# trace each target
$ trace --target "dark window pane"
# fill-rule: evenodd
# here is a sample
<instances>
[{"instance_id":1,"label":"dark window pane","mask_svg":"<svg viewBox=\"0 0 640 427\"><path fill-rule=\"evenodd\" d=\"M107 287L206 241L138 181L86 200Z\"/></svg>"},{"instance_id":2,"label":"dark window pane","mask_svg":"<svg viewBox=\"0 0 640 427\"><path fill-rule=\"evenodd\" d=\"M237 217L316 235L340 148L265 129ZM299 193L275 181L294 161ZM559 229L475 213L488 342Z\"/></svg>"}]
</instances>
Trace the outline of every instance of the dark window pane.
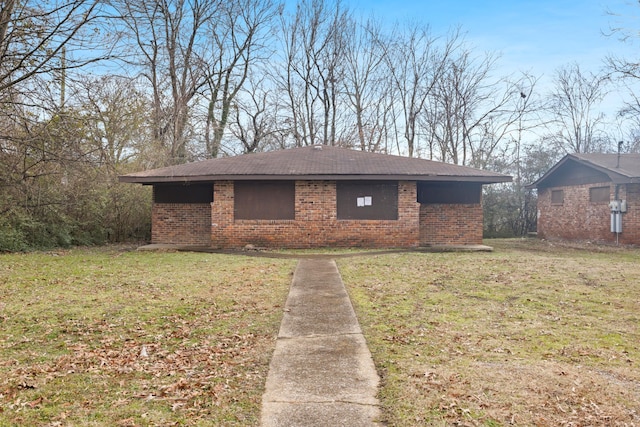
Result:
<instances>
[{"instance_id":1,"label":"dark window pane","mask_svg":"<svg viewBox=\"0 0 640 427\"><path fill-rule=\"evenodd\" d=\"M418 193L418 202L424 204L477 204L481 202L482 184L478 183L456 182L419 182L417 187Z\"/></svg>"},{"instance_id":2,"label":"dark window pane","mask_svg":"<svg viewBox=\"0 0 640 427\"><path fill-rule=\"evenodd\" d=\"M554 204L563 204L564 200L564 194L563 190L552 190L551 195L551 203Z\"/></svg>"},{"instance_id":3,"label":"dark window pane","mask_svg":"<svg viewBox=\"0 0 640 427\"><path fill-rule=\"evenodd\" d=\"M590 197L590 201L595 203L600 202L604 202L608 203L610 200L610 190L608 186L606 187L593 187L589 189Z\"/></svg>"},{"instance_id":4,"label":"dark window pane","mask_svg":"<svg viewBox=\"0 0 640 427\"><path fill-rule=\"evenodd\" d=\"M200 203L209 203L213 202L213 184L157 184L153 186L153 197L155 203L197 204Z\"/></svg>"}]
</instances>

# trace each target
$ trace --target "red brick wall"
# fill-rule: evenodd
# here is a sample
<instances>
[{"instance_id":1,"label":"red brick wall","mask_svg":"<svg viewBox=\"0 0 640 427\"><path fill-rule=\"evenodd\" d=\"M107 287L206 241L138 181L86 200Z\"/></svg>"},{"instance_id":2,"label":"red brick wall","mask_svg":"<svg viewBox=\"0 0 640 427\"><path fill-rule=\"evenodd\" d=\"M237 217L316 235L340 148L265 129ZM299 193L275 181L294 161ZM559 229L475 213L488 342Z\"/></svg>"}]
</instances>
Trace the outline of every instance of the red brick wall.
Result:
<instances>
[{"instance_id":1,"label":"red brick wall","mask_svg":"<svg viewBox=\"0 0 640 427\"><path fill-rule=\"evenodd\" d=\"M152 209L152 243L177 244L196 246L210 246L211 204L207 203L203 204L185 204L163 203L154 203Z\"/></svg>"},{"instance_id":2,"label":"red brick wall","mask_svg":"<svg viewBox=\"0 0 640 427\"><path fill-rule=\"evenodd\" d=\"M457 245L482 244L483 224L483 213L481 204L422 204L420 210L420 245Z\"/></svg>"},{"instance_id":3,"label":"red brick wall","mask_svg":"<svg viewBox=\"0 0 640 427\"><path fill-rule=\"evenodd\" d=\"M623 231L620 235L621 243L628 244L640 245L640 184L629 184L623 187L625 192L621 192L621 199L627 200L627 213L623 214Z\"/></svg>"},{"instance_id":4,"label":"red brick wall","mask_svg":"<svg viewBox=\"0 0 640 427\"><path fill-rule=\"evenodd\" d=\"M610 186L610 199L614 201L615 185L608 183L599 183L573 186L554 187L538 190L538 237L552 240L556 239L608 243L616 243L616 235L610 231L610 209L607 202L593 203L589 201L589 188L594 187ZM627 200L628 212L623 215L623 232L618 236L620 244L640 244L640 184L620 185L618 199ZM551 190L564 190L564 202L560 204L551 204Z\"/></svg>"},{"instance_id":5,"label":"red brick wall","mask_svg":"<svg viewBox=\"0 0 640 427\"><path fill-rule=\"evenodd\" d=\"M154 204L152 239L153 243L164 243L194 245L210 245L216 248L240 248L250 244L259 247L301 248L322 247L415 247L421 245L450 244L482 244L482 209L480 204L462 205L421 205L417 203L416 182L398 182L398 220L338 220L336 216L336 181L296 181L295 220L234 220L234 186L232 181L219 181L214 184L214 202L210 204Z\"/></svg>"},{"instance_id":6,"label":"red brick wall","mask_svg":"<svg viewBox=\"0 0 640 427\"><path fill-rule=\"evenodd\" d=\"M398 220L338 220L336 216L336 186L334 181L296 181L295 220L233 220L233 182L216 182L212 207L212 218L211 239L213 247L242 247L248 244L257 246L291 248L330 247L412 247L418 245L418 219L419 205L416 201L416 189L415 182L400 182L398 190L399 205Z\"/></svg>"}]
</instances>

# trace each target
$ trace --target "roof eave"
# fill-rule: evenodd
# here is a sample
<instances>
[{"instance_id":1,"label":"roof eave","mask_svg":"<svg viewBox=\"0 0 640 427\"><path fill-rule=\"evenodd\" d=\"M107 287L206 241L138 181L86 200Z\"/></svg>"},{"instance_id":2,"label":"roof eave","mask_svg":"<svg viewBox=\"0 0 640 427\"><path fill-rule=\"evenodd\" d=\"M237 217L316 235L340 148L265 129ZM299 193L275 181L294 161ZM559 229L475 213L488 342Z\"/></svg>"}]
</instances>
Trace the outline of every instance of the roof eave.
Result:
<instances>
[{"instance_id":1,"label":"roof eave","mask_svg":"<svg viewBox=\"0 0 640 427\"><path fill-rule=\"evenodd\" d=\"M640 177L633 177L623 174L617 172L613 169L602 166L572 154L567 154L542 176L534 182L525 186L526 189L533 189L540 188L542 183L557 170L564 165L567 161L571 160L596 170L607 175L614 184L626 184L640 182Z\"/></svg>"},{"instance_id":2,"label":"roof eave","mask_svg":"<svg viewBox=\"0 0 640 427\"><path fill-rule=\"evenodd\" d=\"M630 177L621 175L615 176L610 174L611 179L614 184L629 184L640 183L640 177Z\"/></svg>"},{"instance_id":3,"label":"roof eave","mask_svg":"<svg viewBox=\"0 0 640 427\"><path fill-rule=\"evenodd\" d=\"M477 176L442 175L387 175L383 174L361 175L356 174L338 175L325 174L323 175L209 175L187 176L146 176L124 175L119 177L119 181L125 183L153 184L170 183L180 183L226 181L269 180L303 180L326 181L355 181L359 180L368 181L382 181L386 180L401 181L433 181L476 182L484 184L503 183L512 181L512 177L505 175Z\"/></svg>"},{"instance_id":4,"label":"roof eave","mask_svg":"<svg viewBox=\"0 0 640 427\"><path fill-rule=\"evenodd\" d=\"M611 181L618 184L629 183L633 182L634 178L626 174L618 172L614 169L602 166L589 161L584 159L577 158L576 160L586 166L592 167L592 168L609 176Z\"/></svg>"}]
</instances>

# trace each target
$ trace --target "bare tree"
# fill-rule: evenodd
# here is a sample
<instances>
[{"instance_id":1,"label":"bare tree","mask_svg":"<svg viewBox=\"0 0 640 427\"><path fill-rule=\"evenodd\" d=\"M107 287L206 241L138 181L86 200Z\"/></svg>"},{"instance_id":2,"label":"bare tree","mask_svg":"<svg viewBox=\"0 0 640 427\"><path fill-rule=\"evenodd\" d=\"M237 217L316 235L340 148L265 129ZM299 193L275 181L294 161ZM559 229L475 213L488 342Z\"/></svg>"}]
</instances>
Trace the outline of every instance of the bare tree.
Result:
<instances>
[{"instance_id":1,"label":"bare tree","mask_svg":"<svg viewBox=\"0 0 640 427\"><path fill-rule=\"evenodd\" d=\"M40 75L48 75L66 69L79 68L108 56L107 38L98 31L105 16L101 10L102 2L95 0L57 0L46 2L31 0L0 0L0 93L4 93L14 86ZM62 63L60 59L65 48L71 53L77 49L83 49L82 55L70 56ZM102 46L95 45L96 34L100 34ZM91 26L94 31L84 31Z\"/></svg>"},{"instance_id":2,"label":"bare tree","mask_svg":"<svg viewBox=\"0 0 640 427\"><path fill-rule=\"evenodd\" d=\"M122 32L132 57L128 62L140 70L140 75L150 84L152 93L151 117L153 138L157 149L166 150L167 163L181 163L187 161L188 127L193 102L198 92L205 83L205 74L202 60L205 56L205 46L203 42L206 38L207 25L224 2L220 0L121 0L117 5L125 27Z\"/></svg>"},{"instance_id":3,"label":"bare tree","mask_svg":"<svg viewBox=\"0 0 640 427\"><path fill-rule=\"evenodd\" d=\"M619 111L616 117L616 126L622 136L621 137L625 142L620 148L626 152L640 152L640 99L633 89L628 88L628 94L629 98L625 103L625 104Z\"/></svg>"},{"instance_id":4,"label":"bare tree","mask_svg":"<svg viewBox=\"0 0 640 427\"><path fill-rule=\"evenodd\" d=\"M608 140L604 130L605 118L603 113L598 111L599 104L608 92L609 77L605 75L590 73L583 73L578 64L574 63L557 70L555 77L555 87L550 96L549 112L553 115L556 129L552 131L550 136L557 148L567 153L587 153L601 150Z\"/></svg>"},{"instance_id":5,"label":"bare tree","mask_svg":"<svg viewBox=\"0 0 640 427\"><path fill-rule=\"evenodd\" d=\"M340 82L343 77L342 59L345 46L344 32L348 25L349 20L348 11L338 2L331 8L322 0L302 0L298 5L294 17L283 16L281 22L284 38L284 47L285 69L280 81L281 87L288 97L290 113L290 125L296 146L311 145L319 143L332 145L337 142Z\"/></svg>"},{"instance_id":6,"label":"bare tree","mask_svg":"<svg viewBox=\"0 0 640 427\"><path fill-rule=\"evenodd\" d=\"M108 76L94 77L86 76L71 86L71 99L79 111L85 134L84 138L87 151L91 153L91 161L97 167L105 167L114 181L119 170L123 165L137 159L143 168L157 163L157 159L153 159L154 153L149 153L148 134L148 100L144 93L135 85L135 81L126 77Z\"/></svg>"},{"instance_id":7,"label":"bare tree","mask_svg":"<svg viewBox=\"0 0 640 427\"><path fill-rule=\"evenodd\" d=\"M636 16L631 15L626 12L621 12L607 7L606 13L611 18L609 28L603 33L609 37L615 37L622 43L627 43L631 44L637 42L638 35L637 22ZM636 58L621 57L616 55L610 54L605 59L605 63L609 71L614 75L627 79L636 80L640 79L640 61ZM638 4L635 0L633 3Z\"/></svg>"},{"instance_id":8,"label":"bare tree","mask_svg":"<svg viewBox=\"0 0 640 427\"><path fill-rule=\"evenodd\" d=\"M380 41L382 35L380 26L371 19L363 24L352 22L348 27L347 39L344 50L344 67L343 90L348 101L346 107L355 115L355 122L358 147L364 151L379 151L383 149L390 119L392 103L391 91L387 65L384 56L384 51L381 47Z\"/></svg>"},{"instance_id":9,"label":"bare tree","mask_svg":"<svg viewBox=\"0 0 640 427\"><path fill-rule=\"evenodd\" d=\"M448 59L457 48L459 36L458 32L452 33L440 47L438 38L432 36L429 28L419 25L415 25L406 31L401 31L397 28L386 41L382 42L386 60L393 86L393 93L396 98L394 104L398 105L404 128L404 137L409 158L415 156L418 150L419 118L423 113L429 97L450 63Z\"/></svg>"},{"instance_id":10,"label":"bare tree","mask_svg":"<svg viewBox=\"0 0 640 427\"><path fill-rule=\"evenodd\" d=\"M486 168L498 150L503 149L511 143L518 143L524 131L531 128L528 116L540 107L531 98L537 79L525 74L515 80L508 78L497 78L491 77L496 66L497 56L489 53L473 56L473 49L463 47L451 56L444 72L432 90L422 120L423 125L430 138L429 155L443 161Z\"/></svg>"},{"instance_id":11,"label":"bare tree","mask_svg":"<svg viewBox=\"0 0 640 427\"><path fill-rule=\"evenodd\" d=\"M52 96L54 89L61 92L67 70L77 69L109 56L109 39L101 31L105 16L101 11L102 3L96 0L57 0L46 2L27 0L0 0L0 168L8 173L2 181L15 183L41 173L36 171L38 166L50 161L67 156L66 146L55 147L52 142L48 143L40 136L44 129L42 123L54 118L58 123L66 118L60 117L60 95ZM96 44L98 37L102 42L101 47ZM65 144L73 145L72 137ZM56 153L56 148L66 148Z\"/></svg>"},{"instance_id":12,"label":"bare tree","mask_svg":"<svg viewBox=\"0 0 640 427\"><path fill-rule=\"evenodd\" d=\"M616 119L618 126L627 142L622 148L630 152L640 152L640 99L638 95L638 82L640 82L640 61L636 58L623 57L609 54L605 59L606 68L612 78L616 79L619 84L629 97L624 103ZM625 22L631 15L622 13L610 9L606 12L613 19L607 35L617 37L620 42L632 44L637 43L638 29L630 26L629 21ZM636 26L635 16L632 23Z\"/></svg>"},{"instance_id":13,"label":"bare tree","mask_svg":"<svg viewBox=\"0 0 640 427\"><path fill-rule=\"evenodd\" d=\"M227 2L216 18L209 21L207 35L208 51L203 59L206 69L206 89L205 97L208 101L205 131L205 140L208 154L212 157L217 157L234 101L248 78L252 62L262 59L259 53L263 46L262 41L267 35L267 30L278 9L271 0L234 0Z\"/></svg>"},{"instance_id":14,"label":"bare tree","mask_svg":"<svg viewBox=\"0 0 640 427\"><path fill-rule=\"evenodd\" d=\"M270 149L285 148L280 145L288 130L279 125L278 113L281 108L273 99L277 99L269 89L269 83L265 82L267 76L263 74L258 78L249 77L249 82L243 91L242 96L238 96L233 106L231 115L233 119L229 126L232 135L241 145L242 153L248 153Z\"/></svg>"},{"instance_id":15,"label":"bare tree","mask_svg":"<svg viewBox=\"0 0 640 427\"><path fill-rule=\"evenodd\" d=\"M450 58L440 78L435 83L429 97L429 112L426 116L427 131L433 135L440 153L438 157L443 161L450 161L456 164L466 164L471 157L472 143L475 131L484 124L484 120L500 105L492 104L496 94L493 88L494 83L488 81L489 74L495 62L495 57L489 56L476 60L469 49L465 49ZM488 110L479 111L484 108Z\"/></svg>"}]
</instances>

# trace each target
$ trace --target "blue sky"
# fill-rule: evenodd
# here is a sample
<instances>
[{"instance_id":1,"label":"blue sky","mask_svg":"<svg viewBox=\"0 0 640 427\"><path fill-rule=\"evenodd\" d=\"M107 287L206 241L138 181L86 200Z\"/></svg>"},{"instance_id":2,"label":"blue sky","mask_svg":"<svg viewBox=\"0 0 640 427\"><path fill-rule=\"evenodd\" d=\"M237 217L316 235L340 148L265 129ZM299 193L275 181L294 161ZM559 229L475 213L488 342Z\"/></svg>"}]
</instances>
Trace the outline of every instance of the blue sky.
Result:
<instances>
[{"instance_id":1,"label":"blue sky","mask_svg":"<svg viewBox=\"0 0 640 427\"><path fill-rule=\"evenodd\" d=\"M637 49L639 38L635 45L620 42L616 36L606 37L602 34L614 26L622 26L640 31L640 5L634 0L581 0L516 0L508 1L486 0L396 0L343 0L344 4L365 16L372 15L390 24L396 21L403 22L409 19L422 21L430 25L435 35L446 33L448 29L460 25L468 41L480 51L501 52L500 66L507 71L526 71L547 80L559 66L575 61L579 63L582 69L595 71L601 67L603 59L607 54L617 54L640 59L640 53ZM610 16L607 11L615 12L621 16Z\"/></svg>"}]
</instances>

